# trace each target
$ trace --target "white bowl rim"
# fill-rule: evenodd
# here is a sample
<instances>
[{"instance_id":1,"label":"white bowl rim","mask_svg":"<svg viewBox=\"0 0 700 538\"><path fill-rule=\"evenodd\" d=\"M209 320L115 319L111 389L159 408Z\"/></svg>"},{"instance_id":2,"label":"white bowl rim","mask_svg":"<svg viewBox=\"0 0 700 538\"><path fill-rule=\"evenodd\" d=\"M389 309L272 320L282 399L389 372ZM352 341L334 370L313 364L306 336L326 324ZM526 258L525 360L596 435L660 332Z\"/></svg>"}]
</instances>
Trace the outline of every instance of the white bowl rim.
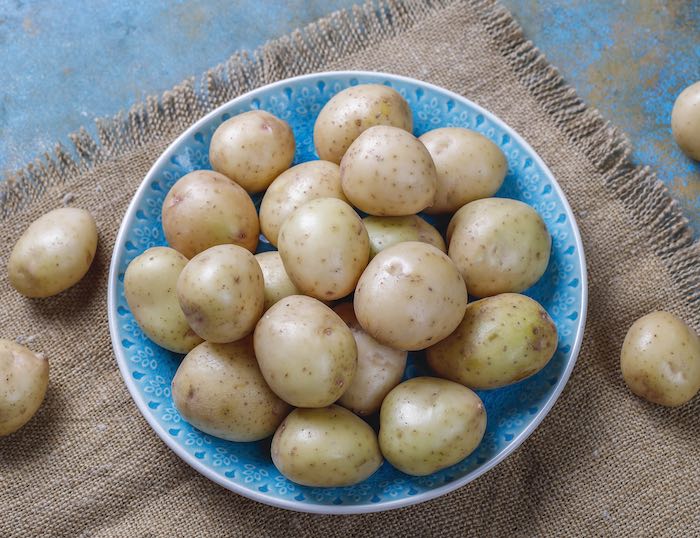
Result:
<instances>
[{"instance_id":1,"label":"white bowl rim","mask_svg":"<svg viewBox=\"0 0 700 538\"><path fill-rule=\"evenodd\" d=\"M259 87L235 98L211 111L189 127L170 144L153 165L142 181L130 203L122 220L112 255L108 280L108 315L111 340L121 374L130 393L140 412L154 431L169 448L185 462L207 478L229 490L260 503L299 512L325 514L359 514L391 510L435 499L459 488L474 480L497 465L516 450L536 429L561 395L575 365L582 343L586 323L588 300L587 270L583 245L575 216L562 189L549 169L536 151L512 128L495 115L467 98L439 86L409 77L381 72L347 70L319 72L292 77ZM128 363L118 339L117 314L117 260L122 242L135 217L136 209L156 171L168 161L182 141L216 117L242 101L280 86L322 78L343 77L349 76L395 80L428 88L445 94L455 100L465 102L492 122L508 132L511 137L531 153L533 159L550 178L554 189L561 200L567 216L571 221L574 239L581 268L581 309L576 329L576 336L571 351L571 359L555 386L553 393L527 426L498 456L456 480L442 486L408 497L375 504L339 505L306 504L289 500L270 497L228 481L188 453L176 440L171 437L150 412L127 368Z\"/></svg>"}]
</instances>

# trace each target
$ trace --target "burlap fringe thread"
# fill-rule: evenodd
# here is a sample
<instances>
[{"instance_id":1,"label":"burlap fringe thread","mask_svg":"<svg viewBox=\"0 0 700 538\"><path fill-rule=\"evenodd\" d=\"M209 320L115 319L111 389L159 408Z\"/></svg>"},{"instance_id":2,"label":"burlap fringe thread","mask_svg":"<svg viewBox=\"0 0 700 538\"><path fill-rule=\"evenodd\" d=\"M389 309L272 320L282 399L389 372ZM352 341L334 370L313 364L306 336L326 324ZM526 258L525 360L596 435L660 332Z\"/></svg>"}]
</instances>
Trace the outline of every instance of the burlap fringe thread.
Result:
<instances>
[{"instance_id":1,"label":"burlap fringe thread","mask_svg":"<svg viewBox=\"0 0 700 538\"><path fill-rule=\"evenodd\" d=\"M283 78L317 70L326 62L339 60L381 40L397 35L455 0L378 0L335 13L291 34L269 42L252 53L240 52L233 55L228 61L205 72L199 79L189 78L160 96L151 96L115 117L96 120L97 136L93 136L84 128L71 135L72 149L58 144L53 152L47 152L22 169L9 175L0 186L0 219L4 222L24 206L36 199L50 186L59 185L118 155L122 155L158 138L179 133L201 116L241 94L273 81L272 72L281 73ZM700 242L694 242L692 232L677 203L649 167L636 165L631 158L631 148L623 133L602 118L597 110L588 108L537 48L525 38L520 27L505 8L492 0L467 0L467 5L477 13L524 85L529 89L572 142L579 146L605 178L607 185L630 210L637 224L649 231L657 255L663 259L675 281L686 293L690 308L700 308ZM330 55L319 56L321 42L331 50Z\"/></svg>"}]
</instances>

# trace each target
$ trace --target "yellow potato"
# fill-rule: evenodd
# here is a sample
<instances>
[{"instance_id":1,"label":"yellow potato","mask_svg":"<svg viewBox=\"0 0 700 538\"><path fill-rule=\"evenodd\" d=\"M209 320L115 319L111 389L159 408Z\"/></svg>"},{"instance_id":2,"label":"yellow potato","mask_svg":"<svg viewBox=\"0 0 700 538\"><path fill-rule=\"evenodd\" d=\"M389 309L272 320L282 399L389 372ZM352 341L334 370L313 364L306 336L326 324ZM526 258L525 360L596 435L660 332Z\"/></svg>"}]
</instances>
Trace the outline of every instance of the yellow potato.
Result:
<instances>
[{"instance_id":1,"label":"yellow potato","mask_svg":"<svg viewBox=\"0 0 700 538\"><path fill-rule=\"evenodd\" d=\"M335 307L334 310L349 327L356 342L358 359L357 369L350 385L338 400L339 404L362 416L371 414L378 411L386 394L400 382L406 366L407 352L394 349L381 344L363 330L356 318L352 303L344 303Z\"/></svg>"},{"instance_id":2,"label":"yellow potato","mask_svg":"<svg viewBox=\"0 0 700 538\"><path fill-rule=\"evenodd\" d=\"M172 381L172 395L175 406L186 421L204 432L226 440L241 442L256 441L272 435L291 408L272 392L261 375L254 353L251 336L235 342L223 344L204 342L189 352L180 365Z\"/></svg>"},{"instance_id":3,"label":"yellow potato","mask_svg":"<svg viewBox=\"0 0 700 538\"><path fill-rule=\"evenodd\" d=\"M460 209L453 217L447 232L449 255L459 269L471 294L479 298L508 292L522 292L537 282L544 273L549 261L551 246L551 237L541 217L532 207L520 201L500 198L487 198L471 202Z\"/></svg>"},{"instance_id":4,"label":"yellow potato","mask_svg":"<svg viewBox=\"0 0 700 538\"><path fill-rule=\"evenodd\" d=\"M422 143L410 133L399 128L387 126L377 126L364 131L349 147L341 162L340 169L342 188L348 200L359 209L372 215L383 216L402 216L414 214L433 204L437 187L437 176L435 166L429 152Z\"/></svg>"},{"instance_id":5,"label":"yellow potato","mask_svg":"<svg viewBox=\"0 0 700 538\"><path fill-rule=\"evenodd\" d=\"M468 304L463 320L452 334L427 350L428 365L440 376L476 389L487 389L500 387L517 382L537 373L549 362L557 348L557 329L549 315L540 304L524 295L505 293Z\"/></svg>"},{"instance_id":6,"label":"yellow potato","mask_svg":"<svg viewBox=\"0 0 700 538\"><path fill-rule=\"evenodd\" d=\"M461 385L447 380L428 377L417 377L400 384L389 393L381 406L380 419L379 444L383 455L393 466L405 473L416 476L424 476L458 463L475 450L483 437L486 426L486 413L482 401L473 391Z\"/></svg>"},{"instance_id":7,"label":"yellow potato","mask_svg":"<svg viewBox=\"0 0 700 538\"><path fill-rule=\"evenodd\" d=\"M369 259L369 239L361 219L354 210L344 201L333 198L320 198L306 203L289 216L282 226L279 236L279 251L286 271L293 283L305 294L323 300L339 299L352 292Z\"/></svg>"},{"instance_id":8,"label":"yellow potato","mask_svg":"<svg viewBox=\"0 0 700 538\"><path fill-rule=\"evenodd\" d=\"M654 403L672 407L683 405L692 399L700 389L700 338L689 326L676 316L667 312L657 311L640 318L631 326L625 338L621 353L621 369L624 380L633 393Z\"/></svg>"},{"instance_id":9,"label":"yellow potato","mask_svg":"<svg viewBox=\"0 0 700 538\"><path fill-rule=\"evenodd\" d=\"M59 208L45 214L33 222L22 235L14 246L8 261L8 275L10 283L20 293L28 297L46 297L55 295L69 288L81 280L89 269L95 255L98 237L95 221L88 211L76 208Z\"/></svg>"},{"instance_id":10,"label":"yellow potato","mask_svg":"<svg viewBox=\"0 0 700 538\"><path fill-rule=\"evenodd\" d=\"M278 251L273 251L269 252L264 252L254 255L261 268L264 281L264 309L265 311L280 300L291 295L298 295L301 293L290 279L286 272Z\"/></svg>"},{"instance_id":11,"label":"yellow potato","mask_svg":"<svg viewBox=\"0 0 700 538\"><path fill-rule=\"evenodd\" d=\"M197 334L209 342L224 343L239 340L252 332L263 311L264 303L264 283L262 271L254 256L244 248L234 245L218 245L204 251L190 260L179 275L176 288L177 298L188 323Z\"/></svg>"},{"instance_id":12,"label":"yellow potato","mask_svg":"<svg viewBox=\"0 0 700 538\"><path fill-rule=\"evenodd\" d=\"M259 231L258 217L253 201L243 188L222 174L207 170L199 170L187 174L175 183L166 196L162 208L162 223L166 239L171 246L189 258L213 246L221 244L236 244L254 253L258 243Z\"/></svg>"},{"instance_id":13,"label":"yellow potato","mask_svg":"<svg viewBox=\"0 0 700 538\"><path fill-rule=\"evenodd\" d=\"M214 133L210 144L209 157L212 168L230 178L250 193L264 191L280 173L290 167L295 153L295 140L291 127L284 121L267 112L260 110L254 110L237 115L223 122Z\"/></svg>"},{"instance_id":14,"label":"yellow potato","mask_svg":"<svg viewBox=\"0 0 700 538\"><path fill-rule=\"evenodd\" d=\"M438 181L435 202L424 211L431 214L455 212L465 204L474 200L493 196L501 186L507 172L507 160L496 144L477 132L461 128L449 127L436 129L426 133L419 138L430 152L436 167Z\"/></svg>"},{"instance_id":15,"label":"yellow potato","mask_svg":"<svg viewBox=\"0 0 700 538\"><path fill-rule=\"evenodd\" d=\"M413 123L411 110L407 102L397 91L384 85L372 84L364 84L348 88L335 95L321 110L314 126L314 144L320 158L336 163L340 162L347 149L356 138L368 128L378 125L389 125L411 132Z\"/></svg>"},{"instance_id":16,"label":"yellow potato","mask_svg":"<svg viewBox=\"0 0 700 538\"><path fill-rule=\"evenodd\" d=\"M0 437L10 435L26 424L35 414L43 402L48 384L49 364L46 359L34 353L26 347L5 339L0 339Z\"/></svg>"},{"instance_id":17,"label":"yellow potato","mask_svg":"<svg viewBox=\"0 0 700 538\"><path fill-rule=\"evenodd\" d=\"M671 123L674 138L683 152L693 159L700 161L700 80L684 89L675 101L672 112Z\"/></svg>"},{"instance_id":18,"label":"yellow potato","mask_svg":"<svg viewBox=\"0 0 700 538\"><path fill-rule=\"evenodd\" d=\"M186 353L203 341L189 326L177 299L176 288L178 278L188 261L179 251L166 247L153 247L134 259L127 268L124 279L125 296L133 315L141 328L148 337L159 346L178 353Z\"/></svg>"},{"instance_id":19,"label":"yellow potato","mask_svg":"<svg viewBox=\"0 0 700 538\"><path fill-rule=\"evenodd\" d=\"M404 242L383 250L370 262L359 280L354 297L354 307L357 318L364 330L382 344L396 349L413 351L423 349L438 342L452 333L462 320L467 303L467 290L459 272L447 255L431 245L419 242Z\"/></svg>"},{"instance_id":20,"label":"yellow potato","mask_svg":"<svg viewBox=\"0 0 700 538\"><path fill-rule=\"evenodd\" d=\"M259 215L262 232L272 245L276 245L280 228L289 215L302 205L309 201L320 198L336 198L347 201L342 191L340 180L340 170L337 164L326 161L312 161L297 165L279 175L268 188L261 202Z\"/></svg>"},{"instance_id":21,"label":"yellow potato","mask_svg":"<svg viewBox=\"0 0 700 538\"><path fill-rule=\"evenodd\" d=\"M362 219L369 236L370 244L370 259L384 249L399 243L407 241L418 241L430 244L444 252L447 251L445 243L439 232L430 224L416 215L411 215L400 217L388 217L368 216Z\"/></svg>"},{"instance_id":22,"label":"yellow potato","mask_svg":"<svg viewBox=\"0 0 700 538\"><path fill-rule=\"evenodd\" d=\"M294 409L280 426L273 437L271 452L273 462L279 471L287 478L299 484L314 487L337 487L353 485L366 479L378 469L383 461L378 445L376 435L370 426L361 419L342 407L334 405L328 407L313 409Z\"/></svg>"},{"instance_id":23,"label":"yellow potato","mask_svg":"<svg viewBox=\"0 0 700 538\"><path fill-rule=\"evenodd\" d=\"M274 305L265 313L256 326L254 336L255 352L264 378L275 393L290 404L299 407L324 407L336 401L350 385L357 367L357 348L351 331L338 315L321 302L310 297L297 295L285 298Z\"/></svg>"}]
</instances>

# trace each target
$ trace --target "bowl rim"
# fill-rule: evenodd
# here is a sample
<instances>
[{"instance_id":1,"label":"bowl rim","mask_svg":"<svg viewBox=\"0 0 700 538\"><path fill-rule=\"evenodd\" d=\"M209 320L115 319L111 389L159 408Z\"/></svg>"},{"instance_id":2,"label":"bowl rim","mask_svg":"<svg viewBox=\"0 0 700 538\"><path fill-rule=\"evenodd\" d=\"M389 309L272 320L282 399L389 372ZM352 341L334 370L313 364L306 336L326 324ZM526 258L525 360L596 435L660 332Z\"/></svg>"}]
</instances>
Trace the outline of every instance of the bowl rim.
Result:
<instances>
[{"instance_id":1,"label":"bowl rim","mask_svg":"<svg viewBox=\"0 0 700 538\"><path fill-rule=\"evenodd\" d=\"M391 510L416 504L440 497L462 487L492 469L519 448L540 424L559 398L570 377L580 352L586 324L588 300L588 279L583 244L575 216L561 187L549 168L535 150L511 127L494 114L465 97L442 87L413 78L384 72L346 70L311 73L285 79L253 89L219 106L191 125L172 142L153 164L137 189L122 219L111 256L108 283L107 308L111 342L121 374L132 398L140 413L160 439L182 460L208 479L227 489L257 502L298 512L324 514L359 514ZM117 316L117 263L125 237L133 222L137 207L154 175L173 155L177 147L194 132L208 124L211 120L241 102L264 92L287 85L317 79L350 76L383 79L416 85L440 92L455 100L464 102L504 130L525 149L531 153L533 159L550 178L554 189L562 202L565 212L572 225L573 235L581 268L581 307L576 328L576 336L571 349L571 357L564 371L554 387L553 393L523 431L495 458L448 484L408 497L375 504L341 505L305 504L301 502L267 496L263 493L247 489L225 479L191 455L174 439L170 436L149 410L127 368L128 361L119 343Z\"/></svg>"}]
</instances>

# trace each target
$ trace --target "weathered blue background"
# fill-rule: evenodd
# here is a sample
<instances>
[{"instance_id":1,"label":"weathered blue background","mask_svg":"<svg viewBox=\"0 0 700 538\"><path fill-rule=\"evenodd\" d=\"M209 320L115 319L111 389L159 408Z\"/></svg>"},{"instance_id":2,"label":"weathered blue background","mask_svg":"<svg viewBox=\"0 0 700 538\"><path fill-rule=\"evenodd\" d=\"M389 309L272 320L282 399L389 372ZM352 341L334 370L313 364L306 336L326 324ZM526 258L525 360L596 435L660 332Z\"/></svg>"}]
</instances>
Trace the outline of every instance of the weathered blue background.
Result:
<instances>
[{"instance_id":1,"label":"weathered blue background","mask_svg":"<svg viewBox=\"0 0 700 538\"><path fill-rule=\"evenodd\" d=\"M165 90L190 75L197 75L241 48L250 49L332 11L353 4L352 0L290 0L283 3L263 0L145 0L44 1L0 0L0 170L15 169L59 140L96 117L114 114L142 97ZM700 0L653 1L649 0L608 1L600 0L503 0L523 25L526 32L586 100L629 134L640 162L652 164L683 205L696 230L700 233L700 166L682 155L671 139L670 113L674 98L682 88L700 78Z\"/></svg>"}]
</instances>

